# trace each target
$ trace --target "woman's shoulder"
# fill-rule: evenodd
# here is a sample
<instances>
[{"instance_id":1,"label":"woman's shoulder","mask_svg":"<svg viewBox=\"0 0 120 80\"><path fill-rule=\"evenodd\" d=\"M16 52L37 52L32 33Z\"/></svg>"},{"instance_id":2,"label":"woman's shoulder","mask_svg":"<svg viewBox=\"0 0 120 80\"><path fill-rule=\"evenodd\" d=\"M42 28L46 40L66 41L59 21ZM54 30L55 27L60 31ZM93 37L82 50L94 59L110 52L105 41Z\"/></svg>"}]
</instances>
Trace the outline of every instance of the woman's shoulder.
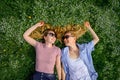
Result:
<instances>
[{"instance_id":1,"label":"woman's shoulder","mask_svg":"<svg viewBox=\"0 0 120 80\"><path fill-rule=\"evenodd\" d=\"M78 46L80 47L84 47L94 45L93 40L92 41L86 42L79 44L81 43L77 43Z\"/></svg>"},{"instance_id":2,"label":"woman's shoulder","mask_svg":"<svg viewBox=\"0 0 120 80\"><path fill-rule=\"evenodd\" d=\"M58 46L54 45L52 46L56 49L60 49Z\"/></svg>"},{"instance_id":3,"label":"woman's shoulder","mask_svg":"<svg viewBox=\"0 0 120 80\"><path fill-rule=\"evenodd\" d=\"M60 50L64 51L68 50L68 47L65 47Z\"/></svg>"},{"instance_id":4,"label":"woman's shoulder","mask_svg":"<svg viewBox=\"0 0 120 80\"><path fill-rule=\"evenodd\" d=\"M94 50L94 42L92 41L88 42L87 42L80 44L76 44L78 45L80 50L83 51L89 51L90 52Z\"/></svg>"},{"instance_id":5,"label":"woman's shoulder","mask_svg":"<svg viewBox=\"0 0 120 80\"><path fill-rule=\"evenodd\" d=\"M44 44L42 42L36 41L36 43L35 47L42 46Z\"/></svg>"},{"instance_id":6,"label":"woman's shoulder","mask_svg":"<svg viewBox=\"0 0 120 80\"><path fill-rule=\"evenodd\" d=\"M61 53L61 49L58 47L54 45L53 46L54 50L60 51Z\"/></svg>"}]
</instances>

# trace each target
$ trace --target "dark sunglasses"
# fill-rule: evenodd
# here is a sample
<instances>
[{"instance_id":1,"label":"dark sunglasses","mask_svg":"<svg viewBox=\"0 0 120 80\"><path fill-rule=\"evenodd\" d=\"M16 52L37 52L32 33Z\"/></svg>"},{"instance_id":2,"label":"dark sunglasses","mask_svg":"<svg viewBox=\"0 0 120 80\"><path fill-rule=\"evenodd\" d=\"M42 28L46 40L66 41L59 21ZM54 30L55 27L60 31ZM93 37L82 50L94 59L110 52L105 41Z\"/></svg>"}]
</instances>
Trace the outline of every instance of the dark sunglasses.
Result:
<instances>
[{"instance_id":1,"label":"dark sunglasses","mask_svg":"<svg viewBox=\"0 0 120 80\"><path fill-rule=\"evenodd\" d=\"M56 34L52 33L48 33L46 34L52 37L56 37Z\"/></svg>"},{"instance_id":2,"label":"dark sunglasses","mask_svg":"<svg viewBox=\"0 0 120 80\"><path fill-rule=\"evenodd\" d=\"M62 37L63 41L65 39L69 39L67 38L72 37L74 36L66 35Z\"/></svg>"}]
</instances>

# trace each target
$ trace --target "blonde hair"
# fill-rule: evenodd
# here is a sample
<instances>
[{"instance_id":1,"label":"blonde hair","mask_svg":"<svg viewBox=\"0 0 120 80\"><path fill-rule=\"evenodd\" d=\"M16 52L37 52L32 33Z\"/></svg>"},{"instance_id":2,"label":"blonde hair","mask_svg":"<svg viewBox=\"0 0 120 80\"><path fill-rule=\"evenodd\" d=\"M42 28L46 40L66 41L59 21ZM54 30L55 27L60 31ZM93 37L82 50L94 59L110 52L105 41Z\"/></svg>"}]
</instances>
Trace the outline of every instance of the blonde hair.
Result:
<instances>
[{"instance_id":1,"label":"blonde hair","mask_svg":"<svg viewBox=\"0 0 120 80\"><path fill-rule=\"evenodd\" d=\"M71 33L71 35L75 36L77 39L83 35L83 33L84 35L87 30L86 27L79 25L70 25L68 26L72 29L69 29L64 32L64 36L66 33ZM67 25L66 27L68 27Z\"/></svg>"},{"instance_id":2,"label":"blonde hair","mask_svg":"<svg viewBox=\"0 0 120 80\"><path fill-rule=\"evenodd\" d=\"M43 34L46 29L49 29L53 31L57 34L57 38L61 43L62 41L62 37L64 34L69 32L78 39L80 37L87 31L86 27L82 26L78 24L73 24L75 25L70 24L66 25L62 27L63 26L54 26L56 27L49 25L51 24L44 24L44 25L35 29L30 35L32 38L40 39L44 37L42 36L45 34Z\"/></svg>"}]
</instances>

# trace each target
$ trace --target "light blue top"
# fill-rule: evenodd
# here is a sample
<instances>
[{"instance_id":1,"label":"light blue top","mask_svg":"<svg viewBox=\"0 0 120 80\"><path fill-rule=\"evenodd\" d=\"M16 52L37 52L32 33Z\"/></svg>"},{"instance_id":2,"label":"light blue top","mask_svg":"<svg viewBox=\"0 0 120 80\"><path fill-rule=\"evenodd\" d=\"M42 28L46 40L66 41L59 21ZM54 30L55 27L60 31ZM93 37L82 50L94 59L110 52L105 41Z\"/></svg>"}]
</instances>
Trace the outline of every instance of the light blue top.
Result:
<instances>
[{"instance_id":1,"label":"light blue top","mask_svg":"<svg viewBox=\"0 0 120 80\"><path fill-rule=\"evenodd\" d=\"M73 59L69 57L69 53L67 59L66 57L69 68L70 80L91 80L90 76L88 72L88 70L86 66L82 60L81 58L80 60L80 57L76 59Z\"/></svg>"},{"instance_id":2,"label":"light blue top","mask_svg":"<svg viewBox=\"0 0 120 80\"><path fill-rule=\"evenodd\" d=\"M91 53L94 49L94 44L92 40L91 42L82 44L77 44L77 47L78 45L80 52L79 50L80 55L78 59L74 60L70 58L69 57L68 53L69 51L68 47L63 48L62 51L62 56L61 58L65 73L66 73L66 80L97 80L98 75L94 68L92 58ZM81 67L83 69L78 69ZM74 71L78 70L77 71L77 72ZM82 75L80 74L83 73Z\"/></svg>"}]
</instances>

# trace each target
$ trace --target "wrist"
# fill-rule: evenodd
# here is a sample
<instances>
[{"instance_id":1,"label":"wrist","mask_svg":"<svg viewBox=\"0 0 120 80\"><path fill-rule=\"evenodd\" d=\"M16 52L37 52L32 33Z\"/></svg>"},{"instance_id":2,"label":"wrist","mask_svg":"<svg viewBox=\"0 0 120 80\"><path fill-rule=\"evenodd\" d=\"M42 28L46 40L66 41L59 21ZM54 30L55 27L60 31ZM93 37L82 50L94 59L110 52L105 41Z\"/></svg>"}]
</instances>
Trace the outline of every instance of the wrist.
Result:
<instances>
[{"instance_id":1,"label":"wrist","mask_svg":"<svg viewBox=\"0 0 120 80\"><path fill-rule=\"evenodd\" d=\"M58 78L58 80L63 80L60 78Z\"/></svg>"},{"instance_id":2,"label":"wrist","mask_svg":"<svg viewBox=\"0 0 120 80\"><path fill-rule=\"evenodd\" d=\"M89 30L93 29L89 26L89 27L86 28Z\"/></svg>"},{"instance_id":3,"label":"wrist","mask_svg":"<svg viewBox=\"0 0 120 80\"><path fill-rule=\"evenodd\" d=\"M58 80L63 80L60 78L58 78Z\"/></svg>"}]
</instances>

